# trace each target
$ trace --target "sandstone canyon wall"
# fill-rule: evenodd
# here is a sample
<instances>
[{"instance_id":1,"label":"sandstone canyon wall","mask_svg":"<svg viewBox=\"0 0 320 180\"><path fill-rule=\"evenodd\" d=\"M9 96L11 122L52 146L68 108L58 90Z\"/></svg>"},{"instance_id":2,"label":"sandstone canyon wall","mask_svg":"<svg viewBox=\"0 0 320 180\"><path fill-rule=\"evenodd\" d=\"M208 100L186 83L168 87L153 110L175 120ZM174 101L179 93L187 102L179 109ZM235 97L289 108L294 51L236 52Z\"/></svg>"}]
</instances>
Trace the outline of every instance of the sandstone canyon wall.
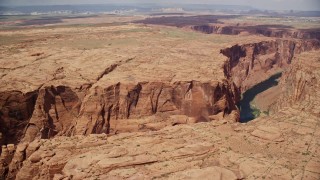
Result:
<instances>
[{"instance_id":1,"label":"sandstone canyon wall","mask_svg":"<svg viewBox=\"0 0 320 180\"><path fill-rule=\"evenodd\" d=\"M303 52L318 49L320 45L319 41L315 40L285 40L280 39L273 41L268 41L256 43L241 45L235 45L229 48L223 49L220 52L229 58L224 68L226 76L232 80L239 89L243 92L274 74L282 71L288 67L291 63L294 56Z\"/></svg>"},{"instance_id":2,"label":"sandstone canyon wall","mask_svg":"<svg viewBox=\"0 0 320 180\"><path fill-rule=\"evenodd\" d=\"M319 87L319 72L313 69L320 67L320 62L316 51L301 53L295 57L289 67L283 74L280 86L288 91L282 91L283 98L279 99L279 115L272 115L250 123L245 126L238 124L227 124L220 126L215 123L201 124L194 127L184 126L162 130L151 133L131 133L121 134L109 137L104 135L88 136L58 137L51 140L36 140L30 143L20 143L15 149L13 145L2 146L0 173L5 174L7 179L16 179L46 178L50 179L68 177L76 179L83 177L104 176L113 176L109 172L116 169L127 168L138 166L141 172L155 176L161 168L166 168L162 163L174 163L186 158L186 162L173 165L178 168L169 167L172 172L185 170L194 166L181 167L181 164L190 163L205 162L209 158L208 154L214 156L213 165L225 166L229 167L232 158L237 158L236 168L231 168L232 172L237 172L229 178L242 179L253 173L252 178L269 176L271 178L280 174L287 179L292 178L292 172L287 176L282 175L289 171L287 167L297 168L297 164L308 171L293 175L297 177L307 177L307 172L318 172L317 164L313 159L317 157L307 153L317 152L316 137L311 138L311 134L316 134L317 127L312 127L317 124L316 118L320 116L319 112L319 95L317 91ZM217 138L215 134L232 134L227 142L225 138ZM297 111L297 109L282 110L289 106L296 106L303 111ZM255 168L263 168L263 172L248 170L248 167ZM230 146L239 151L243 151L241 156L232 150ZM247 148L237 148L239 143ZM299 158L305 158L305 165ZM305 109L313 114L308 116ZM275 163L275 158L279 159L279 164ZM272 166L276 171L268 171ZM297 153L297 149L302 150L308 150ZM278 165L283 163L290 163L283 166ZM292 144L297 146L291 150ZM257 154L252 158L252 152ZM154 163L158 166L148 166ZM223 149L218 148L222 143ZM207 164L202 167L200 163L200 168L205 168ZM307 121L301 117L308 117ZM3 166L6 162L9 166ZM260 155L266 153L265 157ZM250 141L245 141L249 137ZM267 160L267 165L263 164ZM300 114L304 115L297 118ZM230 151L226 150L229 146ZM260 163L256 162L260 159Z\"/></svg>"},{"instance_id":3,"label":"sandstone canyon wall","mask_svg":"<svg viewBox=\"0 0 320 180\"><path fill-rule=\"evenodd\" d=\"M269 28L266 26L261 25L255 26L229 26L217 25L213 25L203 24L205 25L201 25L191 26L190 28L196 31L197 31L208 34L221 34L234 35L238 35L242 33L247 33L251 34L267 36L267 37L288 38L309 39L315 39L320 40L320 34L319 29L312 29L300 30L288 28L281 28L281 26L276 26L273 28Z\"/></svg>"},{"instance_id":4,"label":"sandstone canyon wall","mask_svg":"<svg viewBox=\"0 0 320 180\"><path fill-rule=\"evenodd\" d=\"M319 93L320 86L319 79L320 81L319 65L320 60L316 53L310 52L305 52L294 58L292 65L283 73L280 83L281 91L282 96L278 100L273 107L273 111L277 111L283 107L293 106L304 111L312 114L319 117L320 115L320 105L319 101L320 97L320 91Z\"/></svg>"},{"instance_id":5,"label":"sandstone canyon wall","mask_svg":"<svg viewBox=\"0 0 320 180\"><path fill-rule=\"evenodd\" d=\"M316 100L320 97L316 90L318 86L318 74L314 74L312 68L317 61L307 64L301 59L294 60L295 56L307 51L311 51L319 48L319 42L315 40L278 40L232 46L232 47L220 50L227 57L224 66L225 80L205 82L196 81L160 82L117 83L113 84L103 83L84 85L77 88L60 85L44 86L35 91L24 93L17 91L11 91L1 92L0 101L1 108L0 121L1 126L0 144L18 144L16 151L14 145L3 146L1 152L0 173L2 177L14 178L25 159L30 158L31 154L39 148L39 143L28 143L36 139L47 139L57 136L67 136L97 134L103 133L114 134L124 132L157 130L164 127L179 124L202 122L227 118L233 121L239 121L239 111L236 105L239 101L241 92L266 79L272 74L290 68L284 75L283 80L284 88L290 88L280 100L277 107L281 108L293 102L303 102L313 107L318 105ZM98 77L97 81L114 69L119 65L112 65ZM38 162L39 156L35 154L31 161ZM319 111L315 108L311 108L316 115ZM42 158L53 154L44 154ZM59 165L56 169L62 169Z\"/></svg>"},{"instance_id":6,"label":"sandstone canyon wall","mask_svg":"<svg viewBox=\"0 0 320 180\"><path fill-rule=\"evenodd\" d=\"M36 91L27 93L23 93L18 91L7 91L0 93L0 110L1 108L0 115L0 144L17 144L25 133L25 129L33 113L36 104L36 100L38 96L38 94Z\"/></svg>"},{"instance_id":7,"label":"sandstone canyon wall","mask_svg":"<svg viewBox=\"0 0 320 180\"><path fill-rule=\"evenodd\" d=\"M228 58L224 66L226 79L222 81L202 82L194 81L169 83L165 82L141 82L134 84L128 84L122 83L99 85L92 84L78 88L63 86L45 86L36 91L27 93L11 92L1 92L1 120L1 144L18 143L21 139L26 142L30 142L36 138L49 138L59 135L83 135L104 133L109 134L124 132L157 130L167 126L179 124L201 122L221 119L227 117L231 120L239 121L239 112L236 105L239 101L241 92L266 79L271 75L288 67L295 55L305 51L310 51L319 47L319 42L315 40L277 40L233 46L220 51ZM113 65L109 68L110 72L118 66ZM101 75L107 75L109 71Z\"/></svg>"},{"instance_id":8,"label":"sandstone canyon wall","mask_svg":"<svg viewBox=\"0 0 320 180\"><path fill-rule=\"evenodd\" d=\"M233 84L228 81L203 83L205 82L189 81L191 82L178 82L171 84L159 82L144 82L136 84L126 84L118 83L114 85L106 85L105 87L97 86L81 90L63 86L53 86L41 88L38 92L34 92L30 101L18 106L6 107L2 109L1 122L6 125L2 130L3 144L12 143L17 143L21 138L28 143L37 137L46 139L58 135L86 135L94 133L107 133L105 134L124 132L154 130L170 125L185 123L191 123L209 121L213 119L218 119L228 115L235 116L231 119L238 120L237 109L235 104L238 100L239 94ZM178 115L185 115L185 121L179 121L174 117ZM17 114L21 114L25 116L17 117L10 114L13 108ZM14 105L13 99L4 98ZM11 135L6 129L12 130ZM11 141L13 136L17 140ZM20 129L14 128L19 125ZM29 94L21 96L31 96Z\"/></svg>"}]
</instances>

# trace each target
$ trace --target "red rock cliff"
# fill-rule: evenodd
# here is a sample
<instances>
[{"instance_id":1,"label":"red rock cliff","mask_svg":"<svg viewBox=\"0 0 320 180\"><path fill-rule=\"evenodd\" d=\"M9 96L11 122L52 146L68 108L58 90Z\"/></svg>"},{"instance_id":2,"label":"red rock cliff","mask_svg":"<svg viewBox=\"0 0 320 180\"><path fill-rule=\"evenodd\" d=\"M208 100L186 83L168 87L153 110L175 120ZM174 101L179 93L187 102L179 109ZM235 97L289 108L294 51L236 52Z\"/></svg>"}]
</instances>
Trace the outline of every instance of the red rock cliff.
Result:
<instances>
[{"instance_id":1,"label":"red rock cliff","mask_svg":"<svg viewBox=\"0 0 320 180\"><path fill-rule=\"evenodd\" d=\"M197 25L190 28L193 29L193 30L208 34L220 34L237 35L245 32L250 34L261 35L269 37L286 38L310 39L315 39L320 40L320 33L319 29L313 29L299 30L288 28L281 28L281 26L277 26L273 27L275 25L269 25L262 26L264 25L252 26L232 26L210 25Z\"/></svg>"},{"instance_id":2,"label":"red rock cliff","mask_svg":"<svg viewBox=\"0 0 320 180\"><path fill-rule=\"evenodd\" d=\"M236 45L220 51L228 57L224 67L227 80L223 81L201 82L195 81L170 83L162 82L142 82L135 84L125 84L120 82L116 84L108 84L96 86L89 85L78 88L74 88L63 86L56 86L42 87L39 91L25 94L3 92L3 97L16 97L1 99L1 104L8 104L2 108L1 122L5 128L1 128L2 138L2 144L15 143L22 139L29 142L36 138L49 138L58 135L65 135L69 136L78 134L109 133L156 130L168 126L184 123L191 123L221 119L227 116L235 122L240 118L236 105L240 97L240 91L244 91L254 85L264 80L274 73L286 69L296 54L318 48L319 42L310 40L304 41L276 40L272 41L241 45ZM7 141L8 137L12 137L13 141Z\"/></svg>"},{"instance_id":3,"label":"red rock cliff","mask_svg":"<svg viewBox=\"0 0 320 180\"><path fill-rule=\"evenodd\" d=\"M302 53L300 52L309 51L320 47L319 41L313 40L280 40L268 41L250 44L241 45L237 45L221 50L221 53L228 57L229 59L225 66L225 73L241 90L243 92L251 87L256 84L266 79L277 72L282 71L288 67L295 55Z\"/></svg>"},{"instance_id":4,"label":"red rock cliff","mask_svg":"<svg viewBox=\"0 0 320 180\"><path fill-rule=\"evenodd\" d=\"M236 100L239 96L235 90L234 86L227 81L223 82L211 82L205 83L192 81L190 82L177 82L173 84L169 84L158 82L146 82L135 84L122 84L108 85L104 87L99 86L89 89L82 98L82 93L63 86L53 87L46 87L40 90L33 114L29 122L24 139L31 142L35 137L48 138L58 135L71 135L82 134L86 135L94 133L112 133L144 130L154 130L165 126L188 122L178 122L171 118L177 115L186 115L186 121L193 122L209 121L214 117L211 115L219 115L223 117L231 114L235 115L234 120L237 120L237 108L235 104Z\"/></svg>"},{"instance_id":5,"label":"red rock cliff","mask_svg":"<svg viewBox=\"0 0 320 180\"><path fill-rule=\"evenodd\" d=\"M319 91L320 87L320 74L319 70L320 66L320 60L318 56L319 51L312 51L310 52L305 52L294 58L292 65L284 72L281 78L280 84L281 90L281 96L273 107L273 110L276 111L284 107L289 107L293 106L313 114L316 116L320 117L320 95Z\"/></svg>"}]
</instances>

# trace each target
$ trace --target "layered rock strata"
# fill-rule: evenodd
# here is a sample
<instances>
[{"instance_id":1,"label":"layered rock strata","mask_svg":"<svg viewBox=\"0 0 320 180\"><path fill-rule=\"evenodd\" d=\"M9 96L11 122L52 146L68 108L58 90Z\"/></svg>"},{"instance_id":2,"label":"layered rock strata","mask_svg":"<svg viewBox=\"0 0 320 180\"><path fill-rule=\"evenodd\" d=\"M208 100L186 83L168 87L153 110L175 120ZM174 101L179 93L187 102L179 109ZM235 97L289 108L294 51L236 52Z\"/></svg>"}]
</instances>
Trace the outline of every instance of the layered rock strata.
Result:
<instances>
[{"instance_id":1,"label":"layered rock strata","mask_svg":"<svg viewBox=\"0 0 320 180\"><path fill-rule=\"evenodd\" d=\"M318 139L320 135L318 130L319 126L319 108L315 105L320 103L317 93L312 95L317 89L318 85L319 73L313 69L319 65L318 51L313 51L297 56L281 80L280 86L290 89L282 95L290 102L285 105L283 99L279 100L279 110L272 116L261 117L247 124L231 123L224 121L213 121L209 123L200 123L192 125L184 125L165 128L159 131L145 132L123 133L111 136L103 134L99 135L64 137L59 137L49 140L36 140L31 143L20 143L13 155L14 145L3 146L1 157L2 166L1 172L7 172L7 178L28 179L82 179L86 178L102 179L115 178L126 179L130 178L155 179L171 179L200 178L207 179L217 176L221 179L250 179L265 178L271 179L275 177L283 179L319 179L320 155ZM312 82L316 84L307 86L301 84L302 82L306 84ZM10 167L2 165L11 161ZM301 109L304 105L305 109Z\"/></svg>"},{"instance_id":2,"label":"layered rock strata","mask_svg":"<svg viewBox=\"0 0 320 180\"><path fill-rule=\"evenodd\" d=\"M278 72L285 70L291 64L293 59L296 55L306 51L317 49L320 47L319 41L315 40L280 40L268 41L256 43L241 45L237 45L221 50L221 53L228 57L229 59L224 68L226 76L230 78L242 92L250 88L254 85L265 80L272 75Z\"/></svg>"},{"instance_id":3,"label":"layered rock strata","mask_svg":"<svg viewBox=\"0 0 320 180\"><path fill-rule=\"evenodd\" d=\"M267 37L286 38L309 39L315 39L320 40L320 30L318 26L315 26L315 28L305 29L305 27L302 29L297 29L291 26L284 25L278 24L259 24L265 20L259 19L258 21L248 22L244 22L243 23L243 19L239 20L234 19L241 17L236 15L201 15L199 16L170 16L152 17L137 21L133 21L133 23L138 23L156 25L168 26L172 26L182 28L188 28L200 32L207 34L241 35L245 34L266 36ZM232 23L227 21L231 19L236 20ZM272 19L271 17L272 21L277 21L277 18ZM267 23L270 23L270 19L269 19ZM303 21L298 22L297 23L303 23ZM287 18L285 21L289 21ZM237 22L242 22L241 24Z\"/></svg>"},{"instance_id":4,"label":"layered rock strata","mask_svg":"<svg viewBox=\"0 0 320 180\"><path fill-rule=\"evenodd\" d=\"M144 179L210 179L215 176L221 179L272 179L276 178L285 179L319 179L320 155L318 140L320 135L318 131L319 125L319 117L293 108L284 108L275 115L270 117L263 117L247 124L238 124L216 121L186 125L167 127L158 131L123 133L111 136L103 134L97 135L65 137L61 136L49 140L45 139L35 141L26 146L19 145L16 154L25 154L25 158L19 159L20 155L16 155L12 162L16 162L19 166L10 165L8 179L13 178L16 172L16 179L108 179L112 178L127 179L133 178ZM22 167L18 171L16 167Z\"/></svg>"},{"instance_id":5,"label":"layered rock strata","mask_svg":"<svg viewBox=\"0 0 320 180\"><path fill-rule=\"evenodd\" d=\"M214 151L212 142L192 146L192 142L197 142L203 138L211 138L210 134L205 133L195 137L194 141L187 141L182 138L169 137L173 139L172 145L181 141L181 146L171 150L165 157L152 156L143 156L146 152L135 151L133 146L123 146L134 150L126 156L128 152L116 149L114 153L94 157L95 161L88 164L99 167L95 173L91 168L88 172L80 173L83 169L77 167L78 159L73 164L68 158L85 152L87 146L91 146L105 144L108 138L105 134L122 134L111 136L115 138L136 135L145 137L156 136L158 132L140 133L129 133L127 132L158 130L168 126L216 120L225 123L229 121L237 121L239 117L237 105L241 93L256 83L266 79L269 75L287 68L295 56L305 51L310 51L319 47L319 42L311 40L274 40L233 46L220 51L227 57L220 68L224 71L224 78L206 81L191 80L187 81L178 81L174 79L176 75L171 76L170 80L156 81L132 81L126 80L126 74L117 74L119 69L129 69L136 66L135 62L144 67L143 61L130 58L109 63L97 77L88 80L79 73L81 81L68 81L68 72L72 78L75 72L67 71L60 67L54 72L54 78L47 83L42 83L38 90L33 90L29 92L3 91L3 95L0 121L6 128L1 129L0 140L4 144L20 142L13 154L14 145L4 145L2 149L0 169L2 177L22 179L34 177L39 178L70 178L74 176L78 178L91 178L90 172L107 179L109 171L120 168L118 172L122 172L122 168L152 164L156 162L163 162L169 157L176 157L175 163L203 161L208 152ZM239 171L233 171L212 161L204 164L191 165L166 174L175 176L183 177L200 172L204 174L208 172L207 168L222 176L241 178L252 175L250 168L242 167L243 174ZM283 132L276 128L268 128L262 123L258 127L254 125L250 130L243 128L247 132L243 137L248 135L259 138L263 144L265 140L277 143L283 141L282 136ZM304 84L305 80L300 80L293 86L298 97L307 97ZM76 143L76 146L66 144L54 146L47 145L56 140L43 140L55 137L64 141L69 138L56 136L72 136L70 144ZM86 135L104 133L104 135L93 135L94 139L81 145L83 137L75 135ZM148 172L140 172L136 175L145 178L151 178L150 173L160 169L156 168ZM273 119L293 118L290 113ZM181 131L188 135L193 130L191 126L183 126L191 129ZM115 146L107 142L108 147L101 147L111 151ZM175 134L171 131L163 130L163 136ZM316 122L317 114L312 115L311 124ZM225 128L230 128L229 124L223 126L221 132L226 133ZM202 129L201 123L199 132L206 131L212 127ZM152 147L158 139L150 139ZM149 147L143 142L143 149L147 151ZM101 158L106 162L98 163ZM288 82L297 80L288 78ZM209 150L202 153L196 153L203 150ZM289 172L300 176L298 172ZM27 83L19 85L28 87ZM309 80L316 83L313 77ZM133 144L135 148L141 144ZM285 105L279 105L281 110ZM160 148L166 145L160 143ZM220 138L227 138L223 134ZM102 141L95 139L102 137ZM180 162L180 158L187 158ZM177 53L181 55L180 48ZM304 78L310 76L300 75ZM124 83L117 80L123 79ZM11 127L17 127L16 131ZM128 138L130 142L135 140ZM42 60L38 58L35 62ZM80 159L86 157L81 155Z\"/></svg>"},{"instance_id":6,"label":"layered rock strata","mask_svg":"<svg viewBox=\"0 0 320 180\"><path fill-rule=\"evenodd\" d=\"M320 98L320 94L318 90L320 87L319 79L320 79L319 65L320 60L318 54L316 54L320 51L312 51L303 53L295 57L292 64L283 74L280 83L281 91L281 95L273 107L273 111L276 111L282 107L293 106L302 110L313 114L316 116L320 117L320 104L319 102Z\"/></svg>"},{"instance_id":7,"label":"layered rock strata","mask_svg":"<svg viewBox=\"0 0 320 180\"><path fill-rule=\"evenodd\" d=\"M0 110L1 108L0 115L0 145L5 144L17 144L21 139L25 133L25 129L33 113L36 106L36 102L38 95L37 91L27 93L23 93L18 91L8 91L0 93Z\"/></svg>"},{"instance_id":8,"label":"layered rock strata","mask_svg":"<svg viewBox=\"0 0 320 180\"><path fill-rule=\"evenodd\" d=\"M320 42L311 40L305 41L276 40L242 45L237 45L221 50L221 53L228 57L224 67L226 80L221 82L217 81L205 82L193 81L168 83L164 82L140 82L136 84L122 83L110 84L90 84L75 88L64 86L45 86L36 91L28 93L9 92L3 92L1 122L2 143L17 143L21 138L28 143L37 137L45 139L60 135L83 135L104 133L109 134L124 132L156 130L178 124L202 122L217 120L228 117L233 121L238 121L239 115L237 105L241 92L264 80L273 74L287 68L296 54L318 48ZM122 64L111 64L96 80L97 82ZM184 114L185 120L177 121L175 116Z\"/></svg>"},{"instance_id":9,"label":"layered rock strata","mask_svg":"<svg viewBox=\"0 0 320 180\"><path fill-rule=\"evenodd\" d=\"M36 137L40 137L46 139L58 135L84 135L104 133L111 134L122 132L138 131L157 130L168 125L181 124L188 122L176 122L173 117L176 115L186 115L186 120L190 123L203 122L210 121L210 118L215 118L211 115L221 115L216 119L221 118L234 113L236 119L237 108L235 104L237 95L234 87L227 82L218 82L204 83L192 81L190 82L178 82L173 84L159 83L156 82L152 83L124 84L120 83L104 87L97 86L88 90L83 98L78 93L71 89L63 86L53 87L46 87L40 90L34 111L25 133L24 140L31 141ZM172 120L166 121L163 119L170 119L170 116Z\"/></svg>"},{"instance_id":10,"label":"layered rock strata","mask_svg":"<svg viewBox=\"0 0 320 180\"><path fill-rule=\"evenodd\" d=\"M268 25L264 26L232 26L213 25L203 24L205 25L201 25L191 26L191 29L204 33L209 34L221 34L234 35L238 35L242 33L246 33L250 34L267 36L268 37L287 38L308 39L315 39L320 40L320 33L319 29L313 29L299 30L287 28L287 29L274 27L273 29L271 24L271 28L268 27Z\"/></svg>"}]
</instances>

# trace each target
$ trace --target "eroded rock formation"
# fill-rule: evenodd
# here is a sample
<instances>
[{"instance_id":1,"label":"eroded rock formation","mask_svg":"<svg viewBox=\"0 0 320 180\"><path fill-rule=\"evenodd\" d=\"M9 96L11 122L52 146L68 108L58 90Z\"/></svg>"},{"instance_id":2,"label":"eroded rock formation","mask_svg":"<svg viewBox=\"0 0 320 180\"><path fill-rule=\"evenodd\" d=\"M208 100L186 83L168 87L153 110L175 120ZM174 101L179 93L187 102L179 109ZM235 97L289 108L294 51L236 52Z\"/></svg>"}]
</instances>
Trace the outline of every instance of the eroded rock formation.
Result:
<instances>
[{"instance_id":1,"label":"eroded rock formation","mask_svg":"<svg viewBox=\"0 0 320 180\"><path fill-rule=\"evenodd\" d=\"M84 135L104 133L109 134L124 132L156 130L172 125L188 123L203 122L222 119L228 117L233 121L238 121L239 115L237 105L241 92L264 80L269 76L288 67L295 55L305 51L319 48L319 41L277 40L241 45L237 45L221 50L221 53L228 57L224 67L227 80L223 81L201 82L196 81L167 83L168 82L142 82L135 84L122 83L90 85L73 88L65 86L45 86L34 92L24 94L17 92L4 92L2 98L1 120L2 126L2 144L17 143L23 138L23 142L30 142L37 138L47 139L59 135ZM122 64L113 64L97 78L96 82ZM177 114L186 116L185 120L176 120ZM7 137L12 137L9 142Z\"/></svg>"},{"instance_id":2,"label":"eroded rock formation","mask_svg":"<svg viewBox=\"0 0 320 180\"><path fill-rule=\"evenodd\" d=\"M241 92L243 92L251 87L256 84L266 79L275 73L280 72L287 68L291 63L294 56L302 52L320 48L320 43L316 40L283 40L279 39L274 41L263 42L241 45L237 45L221 50L221 53L228 57L229 59L225 66L225 72L227 76L233 80L237 87L241 88Z\"/></svg>"},{"instance_id":3,"label":"eroded rock formation","mask_svg":"<svg viewBox=\"0 0 320 180\"><path fill-rule=\"evenodd\" d=\"M234 35L238 35L242 33L246 33L250 34L268 36L266 37L288 38L309 39L315 39L320 40L320 33L319 29L295 30L297 29L287 28L272 27L274 25L256 26L244 26L212 25L205 24L203 25L199 25L191 26L191 29L204 33L209 34L221 34Z\"/></svg>"},{"instance_id":4,"label":"eroded rock formation","mask_svg":"<svg viewBox=\"0 0 320 180\"><path fill-rule=\"evenodd\" d=\"M293 108L284 108L277 114L273 116L260 118L245 125L217 121L169 127L157 131L124 133L108 136L104 134L87 136L57 137L49 140L47 139L37 140L31 143L23 152L26 156L20 170L10 169L10 172L17 172L16 179L65 179L107 179L111 178L128 179L132 178L151 179L171 179L200 178L209 179L213 176L221 177L221 179L271 179L275 177L283 179L319 179L319 157L320 153L318 139L320 135L318 131L319 117ZM11 173L8 177L13 177Z\"/></svg>"},{"instance_id":5,"label":"eroded rock formation","mask_svg":"<svg viewBox=\"0 0 320 180\"><path fill-rule=\"evenodd\" d=\"M263 162L271 166L275 163L291 175L305 177L303 167L307 166L312 173L318 173L314 164L299 164L299 168L294 170L282 167L288 165L290 157L282 162L281 155L278 159L266 158L269 152L264 152L263 156L256 154L259 160L252 162L252 158L246 154L247 149L260 150L269 149L268 144L273 147L286 140L291 142L289 136L284 137L286 132L302 128L298 125L289 121L289 128L277 122L284 118L292 119L301 112L293 107L277 116L266 117L267 122L253 122L248 128L237 124L227 124L239 120L239 111L236 105L242 92L276 72L289 68L282 81L290 90L282 98L290 98L290 102L280 98L277 111L281 111L292 102L305 102L310 105L311 119L308 125L314 129L302 130L300 133L313 134L312 138L317 138L316 129L319 97L316 92L318 76L313 74L312 67L296 63L294 57L301 53L319 48L319 42L315 40L286 40L280 39L232 46L221 50L226 61L218 66L224 69L224 78L206 81L172 81L176 75L171 76L170 80L156 81L129 81L119 82L118 79L135 78L122 73L120 78L108 79L117 69L131 62L132 58L127 61L120 60L111 63L93 78L87 79L77 71L80 80L70 83L66 76L74 77L75 72L67 71L60 67L53 72L53 79L41 85L39 89L27 93L7 91L1 93L0 144L6 144L1 149L0 168L1 178L14 179L24 179L39 178L56 179L71 178L78 179L99 177L103 179L112 177L127 178L131 176L139 178L184 178L191 177L198 178L205 177L208 172L228 179L255 178L255 174L252 169ZM174 126L178 124L187 124L212 121L212 123L199 123L193 127L188 125ZM302 136L297 136L296 143L305 142ZM318 153L313 146L312 156L308 156L308 160ZM243 142L247 144L244 150L237 146ZM248 137L257 144L251 145L246 141ZM233 145L223 139L233 138ZM124 175L121 170L129 170L129 176ZM281 151L287 150L287 146L282 145ZM230 150L231 146L238 150L234 152ZM308 143L317 146L311 139ZM154 175L149 172L162 171ZM316 64L319 60L313 60L312 65ZM123 67L128 70L134 65ZM310 151L302 148L304 154ZM278 127L268 127L275 123ZM226 158L219 159L222 153ZM182 48L178 48L179 56ZM279 152L272 152L275 156ZM149 132L160 129L158 132ZM148 133L136 131L149 131ZM303 118L310 114L304 114ZM240 137L238 131L242 132Z\"/></svg>"},{"instance_id":6,"label":"eroded rock formation","mask_svg":"<svg viewBox=\"0 0 320 180\"><path fill-rule=\"evenodd\" d=\"M281 96L273 107L273 110L276 111L282 107L293 106L297 107L304 111L311 113L319 117L320 115L320 103L319 105L320 94L318 90L320 87L319 78L320 80L320 72L317 70L320 68L319 63L319 58L316 52L306 52L299 55L295 57L292 64L283 74L280 82L281 92L282 96Z\"/></svg>"},{"instance_id":7,"label":"eroded rock formation","mask_svg":"<svg viewBox=\"0 0 320 180\"><path fill-rule=\"evenodd\" d=\"M256 35L260 35L268 37L285 38L310 39L315 39L320 40L320 28L300 29L296 29L291 26L276 24L260 24L256 22L244 22L243 24L237 23L231 23L224 20L232 19L240 17L236 15L201 15L199 16L170 16L154 17L143 19L144 20L132 21L135 23L158 25L173 26L181 28L189 28L193 30L207 34L217 34L234 35L247 34Z\"/></svg>"},{"instance_id":8,"label":"eroded rock formation","mask_svg":"<svg viewBox=\"0 0 320 180\"><path fill-rule=\"evenodd\" d=\"M297 178L302 179L319 179L319 145L317 141L320 135L318 131L319 123L319 104L318 81L320 77L318 71L314 71L314 67L319 67L318 51L311 51L297 56L282 77L280 86L289 90L283 92L283 98L279 100L279 108L276 113L271 116L262 117L245 125L241 124L229 123L225 121L213 121L209 123L168 127L159 131L134 133L123 133L111 136L101 135L78 136L66 137L61 136L50 140L36 140L31 143L20 143L13 156L14 145L3 146L1 158L2 165L1 172L7 172L7 179L29 179L33 178L40 179L62 179L67 178L76 179L91 178L106 179L111 178L173 179L196 178L209 178L213 176L218 176L222 179L267 178L272 178L276 176L283 179ZM288 101L283 100L288 97ZM194 83L193 88L197 87ZM129 97L138 97L134 95Z\"/></svg>"},{"instance_id":9,"label":"eroded rock formation","mask_svg":"<svg viewBox=\"0 0 320 180\"><path fill-rule=\"evenodd\" d=\"M237 108L235 104L239 95L234 86L230 85L228 81L222 83L218 82L204 83L193 81L189 82L178 82L173 84L169 84L158 82L150 83L146 82L133 85L119 83L117 84L104 87L97 86L86 91L85 96L81 97L81 93L66 87L61 86L55 87L45 87L40 90L33 114L29 122L24 139L26 141L32 141L35 137L48 138L58 135L84 135L104 133L108 134L113 133L144 130L156 130L168 125L179 124L179 122L170 121L166 121L170 116L179 115L185 115L194 119L192 123L209 121L215 115L220 115L220 119L231 114L235 115L235 120L237 120ZM152 115L163 116L156 118ZM143 122L140 118L146 118Z\"/></svg>"},{"instance_id":10,"label":"eroded rock formation","mask_svg":"<svg viewBox=\"0 0 320 180\"><path fill-rule=\"evenodd\" d=\"M38 94L36 91L27 93L23 93L18 91L8 91L0 93L0 145L5 144L13 144L11 143L17 144L21 139L25 133L25 129L28 123L28 122L32 115L35 107Z\"/></svg>"}]
</instances>

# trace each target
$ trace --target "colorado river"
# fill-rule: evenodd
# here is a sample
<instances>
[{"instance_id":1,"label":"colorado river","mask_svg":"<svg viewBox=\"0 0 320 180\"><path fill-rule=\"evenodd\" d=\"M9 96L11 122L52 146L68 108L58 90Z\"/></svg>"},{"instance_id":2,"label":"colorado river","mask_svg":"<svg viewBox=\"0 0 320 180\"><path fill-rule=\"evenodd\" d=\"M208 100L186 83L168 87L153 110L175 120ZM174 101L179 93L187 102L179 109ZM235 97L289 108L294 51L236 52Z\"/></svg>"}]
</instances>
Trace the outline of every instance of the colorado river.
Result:
<instances>
[{"instance_id":1,"label":"colorado river","mask_svg":"<svg viewBox=\"0 0 320 180\"><path fill-rule=\"evenodd\" d=\"M239 104L240 112L240 122L244 123L254 119L260 112L260 110L252 106L250 103L254 100L255 96L264 91L265 91L270 88L278 85L278 81L277 80L281 77L282 73L278 73L272 76L268 79L254 86L248 90L244 93L243 92L242 98Z\"/></svg>"}]
</instances>

